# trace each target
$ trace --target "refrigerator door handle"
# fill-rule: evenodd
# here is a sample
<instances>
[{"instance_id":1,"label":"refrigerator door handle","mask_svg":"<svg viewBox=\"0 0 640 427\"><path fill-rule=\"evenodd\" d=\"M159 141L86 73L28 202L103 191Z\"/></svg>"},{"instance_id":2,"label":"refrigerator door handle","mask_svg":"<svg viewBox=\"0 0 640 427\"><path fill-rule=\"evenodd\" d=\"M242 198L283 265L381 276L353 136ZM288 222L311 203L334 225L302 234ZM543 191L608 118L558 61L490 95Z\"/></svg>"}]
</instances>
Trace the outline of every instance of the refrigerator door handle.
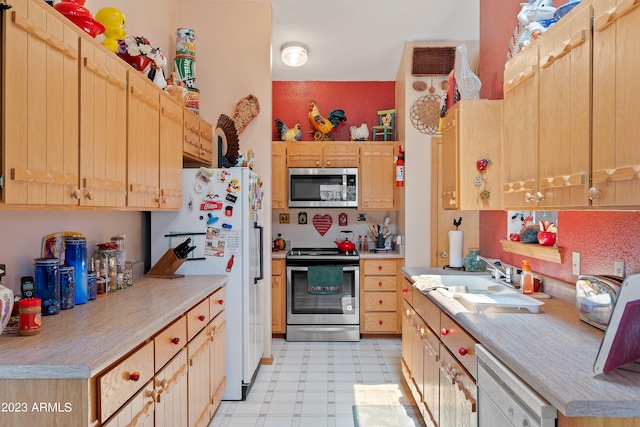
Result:
<instances>
[{"instance_id":1,"label":"refrigerator door handle","mask_svg":"<svg viewBox=\"0 0 640 427\"><path fill-rule=\"evenodd\" d=\"M259 225L254 222L254 229L259 229L259 276L254 278L254 284L257 284L258 280L264 279L264 264L263 241L263 226Z\"/></svg>"}]
</instances>

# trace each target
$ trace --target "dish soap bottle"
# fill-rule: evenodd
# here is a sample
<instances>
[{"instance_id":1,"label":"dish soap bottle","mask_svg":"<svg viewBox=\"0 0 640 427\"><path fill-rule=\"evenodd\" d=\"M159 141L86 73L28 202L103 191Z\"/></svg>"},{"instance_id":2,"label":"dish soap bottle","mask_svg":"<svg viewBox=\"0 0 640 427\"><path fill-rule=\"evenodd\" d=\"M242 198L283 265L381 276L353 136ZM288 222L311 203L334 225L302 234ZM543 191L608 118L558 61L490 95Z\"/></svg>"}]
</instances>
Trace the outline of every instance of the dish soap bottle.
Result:
<instances>
[{"instance_id":1,"label":"dish soap bottle","mask_svg":"<svg viewBox=\"0 0 640 427\"><path fill-rule=\"evenodd\" d=\"M534 290L533 275L529 264L530 260L526 259L523 262L521 277L521 289L523 294L533 294Z\"/></svg>"}]
</instances>

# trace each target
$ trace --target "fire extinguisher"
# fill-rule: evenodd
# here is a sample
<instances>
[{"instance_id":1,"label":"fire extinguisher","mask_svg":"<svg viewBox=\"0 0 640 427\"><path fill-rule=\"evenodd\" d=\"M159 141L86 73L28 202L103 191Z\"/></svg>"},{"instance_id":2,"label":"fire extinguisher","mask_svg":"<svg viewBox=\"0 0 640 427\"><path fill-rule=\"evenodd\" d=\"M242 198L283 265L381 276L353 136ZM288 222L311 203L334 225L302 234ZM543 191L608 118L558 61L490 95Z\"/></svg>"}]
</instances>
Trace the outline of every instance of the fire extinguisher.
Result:
<instances>
[{"instance_id":1,"label":"fire extinguisher","mask_svg":"<svg viewBox=\"0 0 640 427\"><path fill-rule=\"evenodd\" d=\"M403 147L400 145L398 149L398 155L396 163L396 187L404 187L404 154Z\"/></svg>"}]
</instances>

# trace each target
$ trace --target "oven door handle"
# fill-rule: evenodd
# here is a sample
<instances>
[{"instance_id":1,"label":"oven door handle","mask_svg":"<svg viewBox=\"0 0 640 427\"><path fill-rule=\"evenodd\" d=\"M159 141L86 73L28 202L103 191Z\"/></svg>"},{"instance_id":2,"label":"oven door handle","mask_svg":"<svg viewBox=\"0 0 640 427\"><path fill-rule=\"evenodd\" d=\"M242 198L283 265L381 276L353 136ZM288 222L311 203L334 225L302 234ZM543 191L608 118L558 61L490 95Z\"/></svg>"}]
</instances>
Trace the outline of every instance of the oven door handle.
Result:
<instances>
[{"instance_id":1,"label":"oven door handle","mask_svg":"<svg viewBox=\"0 0 640 427\"><path fill-rule=\"evenodd\" d=\"M286 266L286 269L292 271L308 271L308 266ZM357 271L359 270L359 266L343 266L343 271Z\"/></svg>"}]
</instances>

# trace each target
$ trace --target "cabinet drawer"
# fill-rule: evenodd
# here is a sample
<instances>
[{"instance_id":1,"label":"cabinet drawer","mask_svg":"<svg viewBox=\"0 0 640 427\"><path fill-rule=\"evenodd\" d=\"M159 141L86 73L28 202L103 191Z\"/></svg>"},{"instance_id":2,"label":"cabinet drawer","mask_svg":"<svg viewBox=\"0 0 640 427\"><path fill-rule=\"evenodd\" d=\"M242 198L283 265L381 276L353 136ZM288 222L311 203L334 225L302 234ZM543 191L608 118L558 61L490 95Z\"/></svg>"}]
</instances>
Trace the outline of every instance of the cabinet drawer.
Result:
<instances>
[{"instance_id":1,"label":"cabinet drawer","mask_svg":"<svg viewBox=\"0 0 640 427\"><path fill-rule=\"evenodd\" d=\"M446 314L442 313L441 320L440 338L445 345L467 370L475 380L476 377L476 363L475 340L450 318Z\"/></svg>"},{"instance_id":2,"label":"cabinet drawer","mask_svg":"<svg viewBox=\"0 0 640 427\"><path fill-rule=\"evenodd\" d=\"M225 299L225 288L223 287L214 292L209 298L210 304L210 318L213 319L222 311L225 309L226 300Z\"/></svg>"},{"instance_id":3,"label":"cabinet drawer","mask_svg":"<svg viewBox=\"0 0 640 427\"><path fill-rule=\"evenodd\" d=\"M367 312L364 314L365 324L365 332L389 332L394 333L398 331L398 317L397 313L385 312L378 313L376 312Z\"/></svg>"},{"instance_id":4,"label":"cabinet drawer","mask_svg":"<svg viewBox=\"0 0 640 427\"><path fill-rule=\"evenodd\" d=\"M100 415L101 423L105 421L114 413L131 397L153 377L154 373L154 342L149 342L112 368L104 374L99 377L98 382L100 409Z\"/></svg>"},{"instance_id":5,"label":"cabinet drawer","mask_svg":"<svg viewBox=\"0 0 640 427\"><path fill-rule=\"evenodd\" d=\"M364 276L364 287L365 291L395 291L397 286L397 281L395 276Z\"/></svg>"},{"instance_id":6,"label":"cabinet drawer","mask_svg":"<svg viewBox=\"0 0 640 427\"><path fill-rule=\"evenodd\" d=\"M441 312L440 308L427 297L414 287L413 294L413 305L415 310L418 314L427 324L432 330L439 333L441 326Z\"/></svg>"},{"instance_id":7,"label":"cabinet drawer","mask_svg":"<svg viewBox=\"0 0 640 427\"><path fill-rule=\"evenodd\" d=\"M410 280L405 277L403 277L401 290L403 299L409 303L411 305L413 305L413 294L414 290L416 291L418 290L413 287L413 283Z\"/></svg>"},{"instance_id":8,"label":"cabinet drawer","mask_svg":"<svg viewBox=\"0 0 640 427\"><path fill-rule=\"evenodd\" d=\"M186 317L187 321L187 340L190 341L208 324L211 318L210 315L210 300L207 298L194 307L188 312Z\"/></svg>"},{"instance_id":9,"label":"cabinet drawer","mask_svg":"<svg viewBox=\"0 0 640 427\"><path fill-rule=\"evenodd\" d=\"M364 260L364 275L395 275L397 272L397 264L395 260Z\"/></svg>"},{"instance_id":10,"label":"cabinet drawer","mask_svg":"<svg viewBox=\"0 0 640 427\"><path fill-rule=\"evenodd\" d=\"M160 333L154 338L155 360L155 364L156 370L159 370L185 346L187 342L187 319L183 316L166 329Z\"/></svg>"},{"instance_id":11,"label":"cabinet drawer","mask_svg":"<svg viewBox=\"0 0 640 427\"><path fill-rule=\"evenodd\" d=\"M373 311L392 311L397 312L397 294L394 292L366 292L365 295L365 304L364 304L366 312Z\"/></svg>"},{"instance_id":12,"label":"cabinet drawer","mask_svg":"<svg viewBox=\"0 0 640 427\"><path fill-rule=\"evenodd\" d=\"M285 263L280 260L272 260L272 276L279 276L284 274L285 272Z\"/></svg>"}]
</instances>

